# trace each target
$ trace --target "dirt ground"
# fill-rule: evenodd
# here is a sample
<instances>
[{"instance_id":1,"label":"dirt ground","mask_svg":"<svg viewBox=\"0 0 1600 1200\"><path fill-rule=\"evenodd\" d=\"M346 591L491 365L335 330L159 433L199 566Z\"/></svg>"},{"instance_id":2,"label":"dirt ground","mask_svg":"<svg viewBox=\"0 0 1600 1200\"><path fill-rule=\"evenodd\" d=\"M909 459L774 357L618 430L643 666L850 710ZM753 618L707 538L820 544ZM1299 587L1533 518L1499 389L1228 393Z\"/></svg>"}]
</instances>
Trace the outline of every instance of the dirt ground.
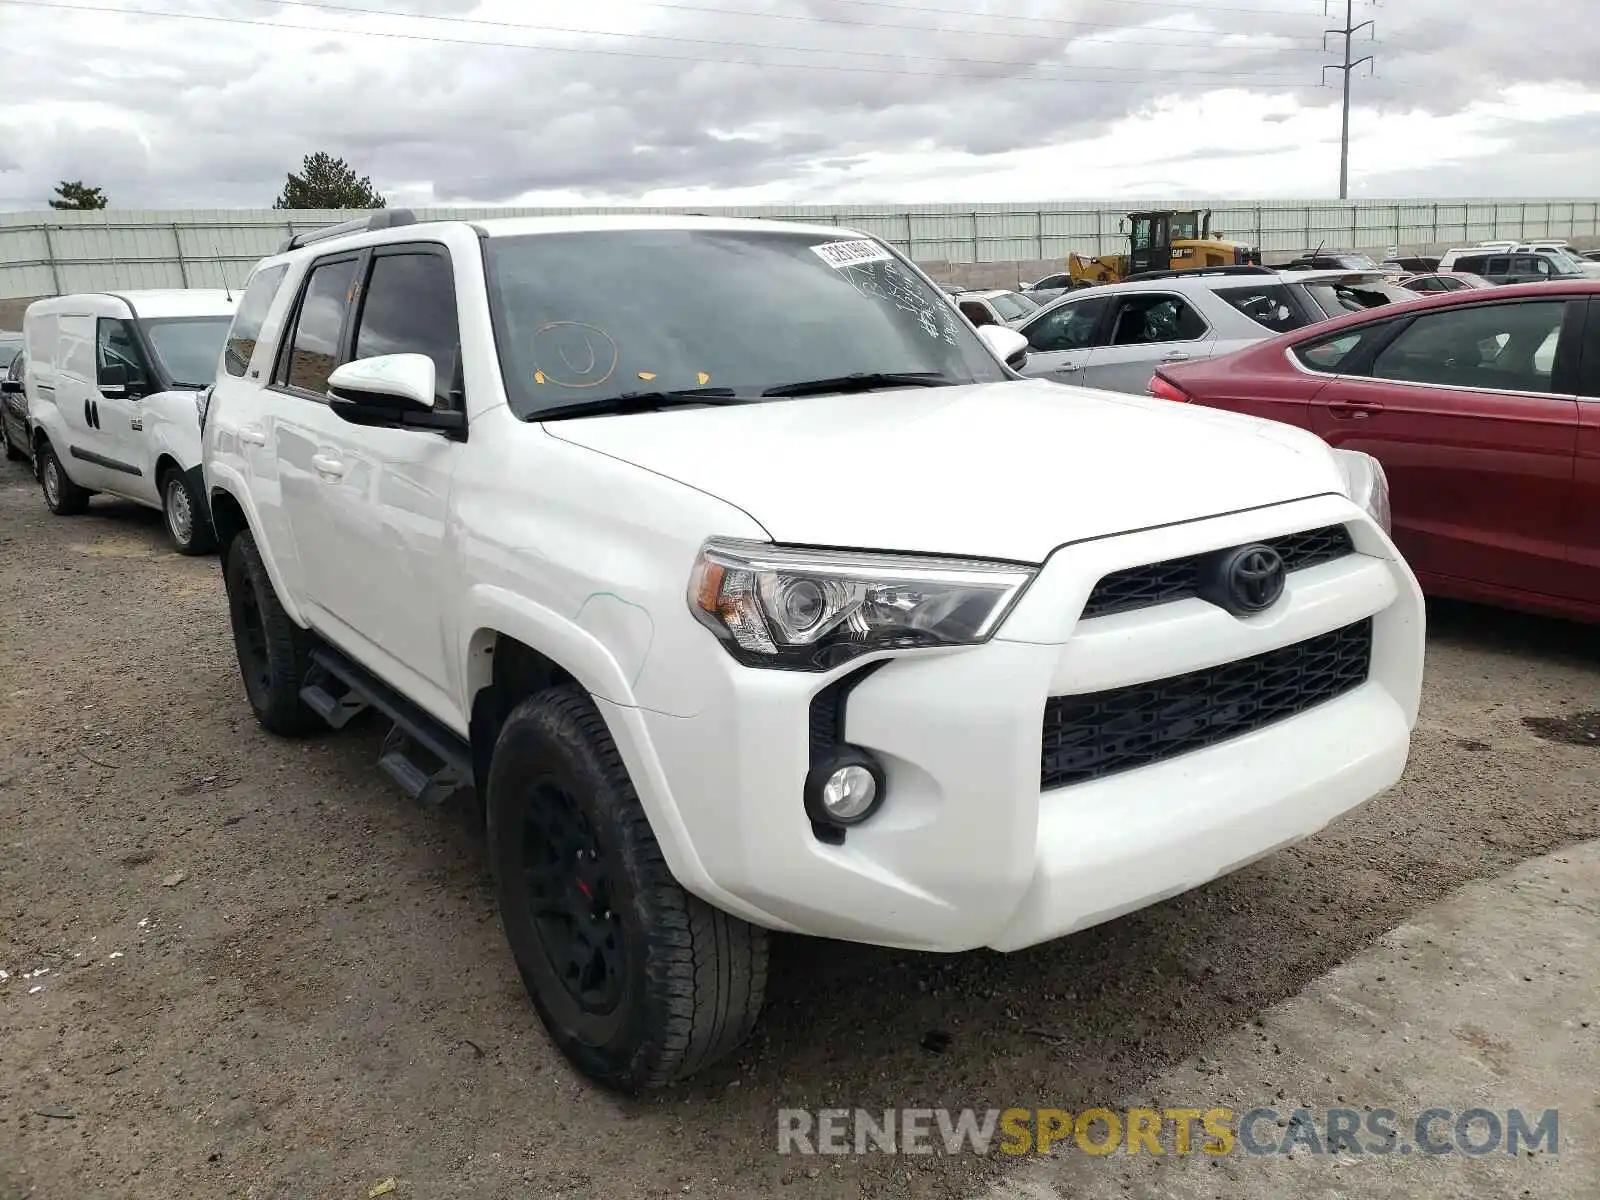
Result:
<instances>
[{"instance_id":1,"label":"dirt ground","mask_svg":"<svg viewBox=\"0 0 1600 1200\"><path fill-rule=\"evenodd\" d=\"M403 800L376 768L376 723L290 745L257 730L237 678L216 562L167 553L157 515L98 499L84 518L51 518L24 468L0 467L0 851L0 1020L0 1197L361 1197L390 1177L403 1197L960 1197L1001 1173L1000 1163L968 1157L801 1159L776 1154L777 1108L1052 1105L1074 1110L1115 1099L1309 981L1457 884L1600 832L1594 709L1600 709L1600 631L1465 607L1435 607L1424 715L1403 785L1303 845L1143 913L1019 955L920 956L856 946L780 939L768 1009L750 1045L732 1061L683 1086L631 1103L590 1088L554 1053L522 991L498 927L481 834L467 805L425 810Z\"/></svg>"}]
</instances>

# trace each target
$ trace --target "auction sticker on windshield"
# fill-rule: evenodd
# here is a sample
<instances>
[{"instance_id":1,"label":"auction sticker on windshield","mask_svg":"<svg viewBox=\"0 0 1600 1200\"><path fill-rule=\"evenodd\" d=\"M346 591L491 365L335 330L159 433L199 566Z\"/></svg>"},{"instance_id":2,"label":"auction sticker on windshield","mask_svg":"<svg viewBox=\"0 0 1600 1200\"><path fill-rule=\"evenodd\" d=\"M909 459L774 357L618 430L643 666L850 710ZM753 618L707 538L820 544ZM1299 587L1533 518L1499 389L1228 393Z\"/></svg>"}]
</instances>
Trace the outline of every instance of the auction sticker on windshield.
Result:
<instances>
[{"instance_id":1,"label":"auction sticker on windshield","mask_svg":"<svg viewBox=\"0 0 1600 1200\"><path fill-rule=\"evenodd\" d=\"M881 261L892 261L892 255L878 243L867 239L830 242L809 247L825 262L835 268L840 268Z\"/></svg>"}]
</instances>

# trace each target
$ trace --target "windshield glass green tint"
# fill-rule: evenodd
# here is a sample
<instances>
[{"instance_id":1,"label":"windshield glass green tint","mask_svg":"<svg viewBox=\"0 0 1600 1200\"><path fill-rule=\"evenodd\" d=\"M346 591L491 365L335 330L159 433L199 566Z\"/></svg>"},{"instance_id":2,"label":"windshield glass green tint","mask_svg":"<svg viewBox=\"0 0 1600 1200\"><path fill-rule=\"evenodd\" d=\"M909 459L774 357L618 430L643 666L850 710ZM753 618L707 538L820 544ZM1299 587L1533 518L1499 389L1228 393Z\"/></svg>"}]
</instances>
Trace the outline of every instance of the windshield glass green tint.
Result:
<instances>
[{"instance_id":1,"label":"windshield glass green tint","mask_svg":"<svg viewBox=\"0 0 1600 1200\"><path fill-rule=\"evenodd\" d=\"M864 373L931 373L955 383L994 381L1007 377L945 297L877 242L802 232L700 230L610 230L488 238L484 243L490 302L504 381L513 410L526 419L546 409L646 392L726 387L741 396L812 379Z\"/></svg>"}]
</instances>

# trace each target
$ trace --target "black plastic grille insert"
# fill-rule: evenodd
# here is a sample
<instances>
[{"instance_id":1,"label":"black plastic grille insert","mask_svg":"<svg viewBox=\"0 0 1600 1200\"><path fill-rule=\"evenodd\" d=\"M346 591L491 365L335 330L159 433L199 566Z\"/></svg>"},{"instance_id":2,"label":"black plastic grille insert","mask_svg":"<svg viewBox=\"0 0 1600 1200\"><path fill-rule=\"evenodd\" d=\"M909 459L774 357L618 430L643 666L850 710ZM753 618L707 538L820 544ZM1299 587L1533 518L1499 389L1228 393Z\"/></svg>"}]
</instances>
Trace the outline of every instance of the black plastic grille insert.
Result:
<instances>
[{"instance_id":1,"label":"black plastic grille insert","mask_svg":"<svg viewBox=\"0 0 1600 1200\"><path fill-rule=\"evenodd\" d=\"M1065 787L1147 765L1222 742L1302 712L1360 686L1368 678L1372 637L1371 618L1270 652L1173 677L1090 694L1049 698L1045 707L1041 764L1041 790Z\"/></svg>"},{"instance_id":2,"label":"black plastic grille insert","mask_svg":"<svg viewBox=\"0 0 1600 1200\"><path fill-rule=\"evenodd\" d=\"M1106 575L1095 585L1081 616L1087 618L1135 610L1198 595L1202 560L1208 555L1193 555L1121 570ZM1352 553L1354 548L1350 534L1342 524L1264 540L1283 558L1286 571L1294 571L1322 564Z\"/></svg>"}]
</instances>

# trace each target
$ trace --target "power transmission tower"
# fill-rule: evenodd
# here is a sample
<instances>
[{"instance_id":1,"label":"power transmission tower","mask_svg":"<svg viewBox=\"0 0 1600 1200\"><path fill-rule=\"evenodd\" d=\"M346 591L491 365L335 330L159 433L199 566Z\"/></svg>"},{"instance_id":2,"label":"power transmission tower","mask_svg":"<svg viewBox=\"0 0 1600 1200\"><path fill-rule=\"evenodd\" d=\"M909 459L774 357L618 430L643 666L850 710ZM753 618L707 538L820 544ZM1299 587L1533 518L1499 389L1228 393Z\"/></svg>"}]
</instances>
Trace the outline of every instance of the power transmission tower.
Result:
<instances>
[{"instance_id":1,"label":"power transmission tower","mask_svg":"<svg viewBox=\"0 0 1600 1200\"><path fill-rule=\"evenodd\" d=\"M1361 65L1375 63L1371 54L1352 61L1353 36L1363 29L1370 29L1375 36L1375 23L1371 20L1354 24L1354 0L1345 0L1346 20L1342 27L1325 31L1323 48L1327 50L1327 37L1338 36L1343 37L1343 62L1339 64L1328 64L1323 67L1323 81L1328 70L1341 71L1343 76L1343 94L1339 197L1342 201L1348 199L1350 107L1351 103L1351 80L1353 70Z\"/></svg>"}]
</instances>

